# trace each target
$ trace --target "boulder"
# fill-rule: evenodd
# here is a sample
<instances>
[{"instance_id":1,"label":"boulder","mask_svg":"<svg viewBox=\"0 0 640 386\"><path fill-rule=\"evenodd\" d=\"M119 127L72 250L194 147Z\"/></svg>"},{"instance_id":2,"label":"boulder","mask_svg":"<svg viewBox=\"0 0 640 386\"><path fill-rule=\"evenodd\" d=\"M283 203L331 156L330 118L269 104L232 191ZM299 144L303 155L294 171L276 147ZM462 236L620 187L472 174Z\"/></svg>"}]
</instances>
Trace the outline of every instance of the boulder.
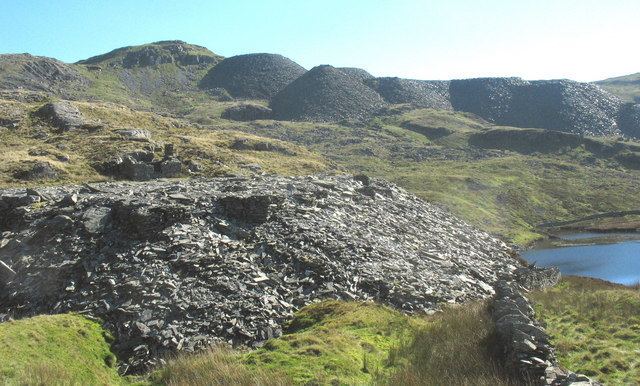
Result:
<instances>
[{"instance_id":1,"label":"boulder","mask_svg":"<svg viewBox=\"0 0 640 386\"><path fill-rule=\"evenodd\" d=\"M47 103L37 110L35 115L47 121L54 126L64 131L78 128L84 125L85 121L81 113L78 108L68 101L59 101L55 102Z\"/></svg>"}]
</instances>

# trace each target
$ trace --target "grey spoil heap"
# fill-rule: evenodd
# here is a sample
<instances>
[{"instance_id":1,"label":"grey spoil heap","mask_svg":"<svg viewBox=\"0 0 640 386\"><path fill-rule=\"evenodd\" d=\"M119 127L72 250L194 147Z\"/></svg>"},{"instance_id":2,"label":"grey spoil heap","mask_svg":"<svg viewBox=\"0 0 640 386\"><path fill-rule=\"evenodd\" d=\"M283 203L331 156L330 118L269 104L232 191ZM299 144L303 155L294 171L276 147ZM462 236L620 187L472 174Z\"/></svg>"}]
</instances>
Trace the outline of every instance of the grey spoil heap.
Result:
<instances>
[{"instance_id":1,"label":"grey spoil heap","mask_svg":"<svg viewBox=\"0 0 640 386\"><path fill-rule=\"evenodd\" d=\"M216 342L255 346L265 339L280 335L283 322L298 308L322 298L376 300L408 312L434 312L440 304L490 297L499 277L512 277L517 264L508 246L488 234L474 228L436 206L428 204L392 184L362 176L342 176L278 177L274 176L230 177L212 179L106 183L93 185L0 191L0 259L14 272L3 276L0 286L0 320L37 314L75 311L101 318L117 338L114 347L123 362L122 372L141 372L158 363L164 355L181 350L192 351Z\"/></svg>"}]
</instances>

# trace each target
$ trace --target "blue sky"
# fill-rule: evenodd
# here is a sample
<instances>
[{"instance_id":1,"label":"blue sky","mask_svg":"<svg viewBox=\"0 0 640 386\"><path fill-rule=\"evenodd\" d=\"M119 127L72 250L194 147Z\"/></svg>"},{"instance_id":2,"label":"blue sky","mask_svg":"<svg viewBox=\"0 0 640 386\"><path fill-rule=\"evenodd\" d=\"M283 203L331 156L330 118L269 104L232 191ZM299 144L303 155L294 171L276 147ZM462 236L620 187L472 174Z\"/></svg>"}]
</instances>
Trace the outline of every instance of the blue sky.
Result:
<instances>
[{"instance_id":1,"label":"blue sky","mask_svg":"<svg viewBox=\"0 0 640 386\"><path fill-rule=\"evenodd\" d=\"M127 45L135 45L159 40L178 39L205 46L224 56L254 52L281 53L308 68L321 64L362 67L379 76L398 76L422 79L443 79L485 76L521 76L528 79L564 78L588 81L640 71L640 51L637 46L640 33L640 0L452 0L448 1L410 0L217 0L175 0L0 0L0 53L29 53L54 57L71 62Z\"/></svg>"}]
</instances>

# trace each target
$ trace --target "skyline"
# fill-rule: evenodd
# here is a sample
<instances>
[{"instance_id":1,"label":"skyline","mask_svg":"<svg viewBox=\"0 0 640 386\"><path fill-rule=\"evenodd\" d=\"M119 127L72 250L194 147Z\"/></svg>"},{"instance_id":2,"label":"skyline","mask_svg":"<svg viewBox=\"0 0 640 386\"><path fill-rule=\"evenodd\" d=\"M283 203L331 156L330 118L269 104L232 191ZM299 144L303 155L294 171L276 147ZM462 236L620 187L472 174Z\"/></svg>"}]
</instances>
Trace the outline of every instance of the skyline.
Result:
<instances>
[{"instance_id":1,"label":"skyline","mask_svg":"<svg viewBox=\"0 0 640 386\"><path fill-rule=\"evenodd\" d=\"M387 0L372 1L356 0L342 2L335 0L300 2L286 0L266 1L212 1L197 0L181 2L140 0L130 4L124 0L109 1L62 0L55 3L43 0L5 1L0 6L0 53L24 53L54 57L66 62L74 62L124 46L138 45L162 40L181 40L206 47L218 54L228 56L256 52L269 52L287 56L307 69L324 63L340 67L361 67L377 76L395 76L419 79L448 79L493 76L517 76L527 79L567 78L582 81L592 81L640 72L640 53L633 49L640 15L640 1L620 0L607 2L567 0L561 2L546 0L516 2L491 0L480 3L468 0L445 1Z\"/></svg>"}]
</instances>

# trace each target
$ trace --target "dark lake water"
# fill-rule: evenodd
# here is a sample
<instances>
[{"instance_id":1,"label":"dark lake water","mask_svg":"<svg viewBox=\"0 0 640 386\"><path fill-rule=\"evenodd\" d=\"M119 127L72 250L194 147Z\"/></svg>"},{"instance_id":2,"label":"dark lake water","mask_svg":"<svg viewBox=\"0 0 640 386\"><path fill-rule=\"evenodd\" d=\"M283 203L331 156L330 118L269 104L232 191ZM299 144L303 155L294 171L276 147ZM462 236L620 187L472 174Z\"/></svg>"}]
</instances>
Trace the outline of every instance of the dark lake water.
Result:
<instances>
[{"instance_id":1,"label":"dark lake water","mask_svg":"<svg viewBox=\"0 0 640 386\"><path fill-rule=\"evenodd\" d=\"M598 278L621 284L634 284L640 282L640 233L603 234L593 233L574 233L560 236L560 240L545 241L538 244L532 249L523 252L522 256L528 261L537 265L545 267L555 266L559 268L562 274L585 276Z\"/></svg>"}]
</instances>

